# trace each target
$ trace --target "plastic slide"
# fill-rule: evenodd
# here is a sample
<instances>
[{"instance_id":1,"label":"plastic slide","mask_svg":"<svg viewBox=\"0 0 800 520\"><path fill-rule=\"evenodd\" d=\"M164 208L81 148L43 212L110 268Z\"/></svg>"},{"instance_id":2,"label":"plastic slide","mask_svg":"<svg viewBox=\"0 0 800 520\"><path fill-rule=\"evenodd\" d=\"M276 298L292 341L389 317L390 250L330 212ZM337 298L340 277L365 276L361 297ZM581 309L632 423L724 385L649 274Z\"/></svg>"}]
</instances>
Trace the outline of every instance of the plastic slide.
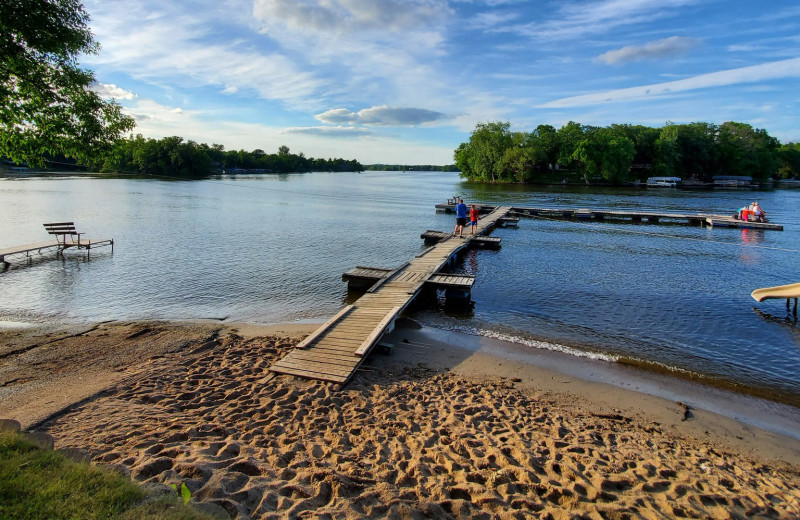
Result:
<instances>
[{"instance_id":1,"label":"plastic slide","mask_svg":"<svg viewBox=\"0 0 800 520\"><path fill-rule=\"evenodd\" d=\"M793 284L764 288L757 289L752 292L751 295L756 301L760 302L767 299L785 299L800 298L800 283L795 283Z\"/></svg>"}]
</instances>

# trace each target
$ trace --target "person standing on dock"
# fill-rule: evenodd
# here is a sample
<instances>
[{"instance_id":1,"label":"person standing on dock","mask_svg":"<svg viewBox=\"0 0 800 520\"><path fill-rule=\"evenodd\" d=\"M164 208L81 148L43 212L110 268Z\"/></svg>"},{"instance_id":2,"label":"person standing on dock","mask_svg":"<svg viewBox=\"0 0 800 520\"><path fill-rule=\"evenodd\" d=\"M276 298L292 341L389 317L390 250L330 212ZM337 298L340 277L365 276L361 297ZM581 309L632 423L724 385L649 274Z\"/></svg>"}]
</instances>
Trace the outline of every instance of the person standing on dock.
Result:
<instances>
[{"instance_id":1,"label":"person standing on dock","mask_svg":"<svg viewBox=\"0 0 800 520\"><path fill-rule=\"evenodd\" d=\"M455 207L456 215L456 225L454 229L453 236L454 236L458 233L461 239L463 236L463 228L466 224L467 210L467 206L463 203L463 199L459 198L457 203Z\"/></svg>"},{"instance_id":2,"label":"person standing on dock","mask_svg":"<svg viewBox=\"0 0 800 520\"><path fill-rule=\"evenodd\" d=\"M477 224L479 212L474 203L470 208L470 212L469 212L471 224L471 234L475 234L477 228Z\"/></svg>"}]
</instances>

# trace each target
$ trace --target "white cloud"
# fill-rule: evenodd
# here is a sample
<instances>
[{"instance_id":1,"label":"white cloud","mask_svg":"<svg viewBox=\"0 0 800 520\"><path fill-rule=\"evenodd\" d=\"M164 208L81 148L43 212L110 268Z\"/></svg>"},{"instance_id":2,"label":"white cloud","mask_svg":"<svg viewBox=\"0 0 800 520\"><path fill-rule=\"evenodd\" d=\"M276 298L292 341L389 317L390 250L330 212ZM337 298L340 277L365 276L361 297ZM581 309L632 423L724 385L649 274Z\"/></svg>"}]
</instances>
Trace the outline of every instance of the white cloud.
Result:
<instances>
[{"instance_id":1,"label":"white cloud","mask_svg":"<svg viewBox=\"0 0 800 520\"><path fill-rule=\"evenodd\" d=\"M398 137L384 136L363 128L341 126L307 127L295 127L287 128L269 125L217 120L211 113L164 105L148 99L139 99L124 111L138 120L135 132L150 138L178 136L201 143L220 143L227 149L264 150L276 150L283 145L288 145L293 150L301 151L308 157L332 158L336 157L355 158L364 164L381 163L448 164L452 162L453 147L449 146L444 147L405 141Z\"/></svg>"},{"instance_id":2,"label":"white cloud","mask_svg":"<svg viewBox=\"0 0 800 520\"><path fill-rule=\"evenodd\" d=\"M253 10L254 17L270 26L275 21L279 21L294 30L344 33L378 31L387 32L419 31L421 27L427 27L437 23L443 16L452 13L445 0L255 0Z\"/></svg>"},{"instance_id":3,"label":"white cloud","mask_svg":"<svg viewBox=\"0 0 800 520\"><path fill-rule=\"evenodd\" d=\"M283 130L283 133L290 134L297 134L312 135L324 137L341 138L349 138L367 136L373 133L369 130L361 127L343 126L338 126L296 127Z\"/></svg>"},{"instance_id":4,"label":"white cloud","mask_svg":"<svg viewBox=\"0 0 800 520\"><path fill-rule=\"evenodd\" d=\"M483 12L477 14L466 21L467 27L471 29L482 30L492 29L504 26L520 18L520 13L514 12L505 12L501 13L493 12Z\"/></svg>"},{"instance_id":5,"label":"white cloud","mask_svg":"<svg viewBox=\"0 0 800 520\"><path fill-rule=\"evenodd\" d=\"M604 0L590 3L579 1L564 2L553 18L542 23L533 23L507 28L505 30L516 32L536 39L545 40L578 38L586 35L607 33L620 26L642 24L655 20L676 15L676 8L699 3L701 0Z\"/></svg>"},{"instance_id":6,"label":"white cloud","mask_svg":"<svg viewBox=\"0 0 800 520\"><path fill-rule=\"evenodd\" d=\"M538 108L555 108L574 107L597 104L645 99L705 88L726 86L744 83L754 83L776 79L800 77L800 57L792 59L699 75L691 78L656 84L608 91L558 99L541 105Z\"/></svg>"},{"instance_id":7,"label":"white cloud","mask_svg":"<svg viewBox=\"0 0 800 520\"><path fill-rule=\"evenodd\" d=\"M439 112L417 108L390 107L385 105L372 107L355 112L342 108L332 109L315 116L321 122L394 126L415 126L448 118L445 114Z\"/></svg>"},{"instance_id":8,"label":"white cloud","mask_svg":"<svg viewBox=\"0 0 800 520\"><path fill-rule=\"evenodd\" d=\"M91 87L91 89L103 98L107 99L124 100L131 100L137 97L134 93L119 87L114 84L107 84L96 82Z\"/></svg>"},{"instance_id":9,"label":"white cloud","mask_svg":"<svg viewBox=\"0 0 800 520\"><path fill-rule=\"evenodd\" d=\"M672 36L667 38L650 42L642 46L628 46L618 49L609 51L596 57L595 60L601 62L611 65L643 60L668 57L686 53L699 44L699 40L687 37Z\"/></svg>"},{"instance_id":10,"label":"white cloud","mask_svg":"<svg viewBox=\"0 0 800 520\"><path fill-rule=\"evenodd\" d=\"M92 13L92 28L103 47L98 56L86 56L86 62L124 70L136 79L151 82L161 82L167 77L171 83L193 87L204 86L220 86L227 93L246 91L254 93L263 99L278 100L294 106L306 106L309 99L314 99L324 82L312 73L300 70L292 60L277 52L260 50L235 40L214 44L214 20L207 18L215 13L174 11L179 7L164 3L160 9L152 10L143 4L109 1L96 4L96 9ZM126 12L126 16L119 16L119 12Z\"/></svg>"}]
</instances>

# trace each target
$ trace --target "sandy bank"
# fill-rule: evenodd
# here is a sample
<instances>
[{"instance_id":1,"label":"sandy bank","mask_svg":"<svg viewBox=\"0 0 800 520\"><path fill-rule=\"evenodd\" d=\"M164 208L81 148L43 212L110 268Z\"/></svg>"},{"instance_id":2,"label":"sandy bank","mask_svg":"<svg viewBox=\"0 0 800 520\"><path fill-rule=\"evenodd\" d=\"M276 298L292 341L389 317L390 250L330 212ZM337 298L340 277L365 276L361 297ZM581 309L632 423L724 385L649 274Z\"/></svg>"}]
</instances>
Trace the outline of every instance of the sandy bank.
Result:
<instances>
[{"instance_id":1,"label":"sandy bank","mask_svg":"<svg viewBox=\"0 0 800 520\"><path fill-rule=\"evenodd\" d=\"M196 499L215 502L241 518L325 517L556 518L794 518L800 516L800 451L795 441L696 409L683 421L684 410L676 403L561 373L492 352L492 345L458 347L420 330L401 329L393 333L394 353L370 358L351 384L342 389L323 383L269 375L267 368L313 327L258 329L212 324L128 323L65 331L1 331L0 414L53 433L59 446L89 449L95 461L122 465L138 480L187 483Z\"/></svg>"}]
</instances>

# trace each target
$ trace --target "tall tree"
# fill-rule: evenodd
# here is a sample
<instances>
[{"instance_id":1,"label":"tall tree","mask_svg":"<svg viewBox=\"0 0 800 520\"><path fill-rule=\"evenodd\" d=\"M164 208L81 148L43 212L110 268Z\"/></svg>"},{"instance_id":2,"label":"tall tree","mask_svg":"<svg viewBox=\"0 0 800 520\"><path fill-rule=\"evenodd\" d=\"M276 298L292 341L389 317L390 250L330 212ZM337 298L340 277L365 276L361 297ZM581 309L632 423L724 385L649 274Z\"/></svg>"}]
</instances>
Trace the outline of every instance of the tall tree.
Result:
<instances>
[{"instance_id":1,"label":"tall tree","mask_svg":"<svg viewBox=\"0 0 800 520\"><path fill-rule=\"evenodd\" d=\"M610 128L600 128L586 134L583 140L579 142L574 154L574 158L582 162L585 169L585 179L588 184L591 176L599 176L608 181L616 183L628 180L628 175L635 153L634 143L626 136Z\"/></svg>"},{"instance_id":2,"label":"tall tree","mask_svg":"<svg viewBox=\"0 0 800 520\"><path fill-rule=\"evenodd\" d=\"M556 130L552 125L538 125L534 133L538 139L537 147L547 164L548 168L554 171L560 154L560 146Z\"/></svg>"},{"instance_id":3,"label":"tall tree","mask_svg":"<svg viewBox=\"0 0 800 520\"><path fill-rule=\"evenodd\" d=\"M469 143L465 146L460 146L455 153L456 163L461 171L461 175L471 180L477 180L493 182L500 180L502 175L501 160L505 154L507 149L512 146L512 135L509 122L489 122L487 123L478 123L470 136ZM461 161L465 161L466 165L462 168Z\"/></svg>"},{"instance_id":4,"label":"tall tree","mask_svg":"<svg viewBox=\"0 0 800 520\"><path fill-rule=\"evenodd\" d=\"M557 138L559 151L558 162L564 165L571 166L575 160L573 156L578 144L583 138L584 133L586 129L576 122L571 121L560 128L557 132Z\"/></svg>"},{"instance_id":5,"label":"tall tree","mask_svg":"<svg viewBox=\"0 0 800 520\"><path fill-rule=\"evenodd\" d=\"M133 119L122 114L118 104L104 100L89 87L95 82L94 73L78 66L78 57L81 53L94 54L100 49L88 27L89 18L79 0L1 0L0 5L0 153L15 161L41 167L46 156L58 154L84 161L94 159L108 152L117 138L134 127Z\"/></svg>"}]
</instances>

